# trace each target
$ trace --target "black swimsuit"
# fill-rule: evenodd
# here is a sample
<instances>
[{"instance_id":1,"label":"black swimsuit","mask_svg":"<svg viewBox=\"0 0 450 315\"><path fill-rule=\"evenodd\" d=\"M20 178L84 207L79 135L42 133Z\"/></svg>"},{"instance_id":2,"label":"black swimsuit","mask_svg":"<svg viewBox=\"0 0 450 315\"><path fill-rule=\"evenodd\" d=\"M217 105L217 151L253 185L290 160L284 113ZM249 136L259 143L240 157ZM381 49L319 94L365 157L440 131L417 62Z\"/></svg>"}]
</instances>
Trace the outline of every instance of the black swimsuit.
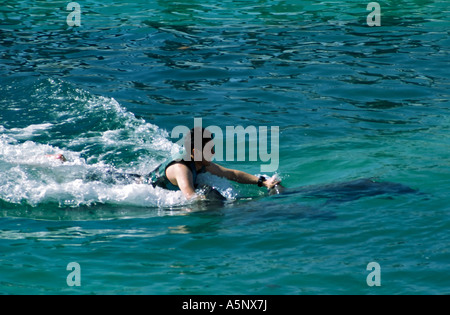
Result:
<instances>
[{"instance_id":1,"label":"black swimsuit","mask_svg":"<svg viewBox=\"0 0 450 315\"><path fill-rule=\"evenodd\" d=\"M167 168L172 165L177 163L181 163L187 166L191 170L193 177L194 186L197 186L196 182L197 180L197 175L206 171L204 165L201 170L197 171L194 161L181 161L172 161L169 163L164 163L157 167L154 171L150 173L148 177L150 178L153 187L160 187L166 189L175 191L180 190L179 187L171 183L169 179L167 178L166 173Z\"/></svg>"}]
</instances>

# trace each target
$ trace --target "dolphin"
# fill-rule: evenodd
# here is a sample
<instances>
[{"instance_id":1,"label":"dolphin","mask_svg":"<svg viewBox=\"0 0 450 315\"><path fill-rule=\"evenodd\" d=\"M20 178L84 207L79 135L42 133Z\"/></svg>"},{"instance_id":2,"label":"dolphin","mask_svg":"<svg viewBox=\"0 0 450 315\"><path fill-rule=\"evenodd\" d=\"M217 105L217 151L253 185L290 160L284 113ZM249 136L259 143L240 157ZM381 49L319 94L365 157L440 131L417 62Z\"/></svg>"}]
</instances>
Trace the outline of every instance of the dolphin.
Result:
<instances>
[{"instance_id":1,"label":"dolphin","mask_svg":"<svg viewBox=\"0 0 450 315\"><path fill-rule=\"evenodd\" d=\"M286 188L280 185L276 185L272 188L268 190L268 195L290 195L295 194L307 197L326 198L335 201L340 201L342 202L356 200L360 198L381 195L396 195L417 193L419 191L402 184L391 182L378 182L371 178L365 178L346 182L323 185L319 185L291 188Z\"/></svg>"}]
</instances>

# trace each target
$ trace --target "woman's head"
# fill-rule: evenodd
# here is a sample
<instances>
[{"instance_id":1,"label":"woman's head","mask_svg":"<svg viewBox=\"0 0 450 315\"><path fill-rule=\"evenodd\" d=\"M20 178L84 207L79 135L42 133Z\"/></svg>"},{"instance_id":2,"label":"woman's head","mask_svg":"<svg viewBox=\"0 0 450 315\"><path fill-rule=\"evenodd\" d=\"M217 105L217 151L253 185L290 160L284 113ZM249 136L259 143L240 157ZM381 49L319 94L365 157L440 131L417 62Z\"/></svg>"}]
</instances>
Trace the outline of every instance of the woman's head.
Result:
<instances>
[{"instance_id":1,"label":"woman's head","mask_svg":"<svg viewBox=\"0 0 450 315\"><path fill-rule=\"evenodd\" d=\"M186 157L197 162L203 162L203 164L208 164L211 162L212 158L215 153L214 148L213 136L211 132L205 128L199 127L193 127L190 131L185 137L185 147L186 153L190 152L190 156Z\"/></svg>"}]
</instances>

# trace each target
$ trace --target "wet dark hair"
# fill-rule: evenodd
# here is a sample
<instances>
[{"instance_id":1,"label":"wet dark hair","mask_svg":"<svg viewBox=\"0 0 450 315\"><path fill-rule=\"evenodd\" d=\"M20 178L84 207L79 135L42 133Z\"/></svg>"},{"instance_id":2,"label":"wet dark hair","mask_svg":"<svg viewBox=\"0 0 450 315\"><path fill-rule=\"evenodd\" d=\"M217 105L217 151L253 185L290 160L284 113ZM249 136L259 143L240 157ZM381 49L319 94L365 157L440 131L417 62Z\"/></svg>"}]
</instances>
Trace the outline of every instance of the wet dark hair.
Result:
<instances>
[{"instance_id":1,"label":"wet dark hair","mask_svg":"<svg viewBox=\"0 0 450 315\"><path fill-rule=\"evenodd\" d=\"M186 134L185 139L185 143L184 143L186 151L191 153L193 148L197 149L201 151L203 151L203 150L207 143L209 143L214 138L211 132L208 130L204 128L199 127L195 127L190 130L189 134ZM200 141L201 138L201 143ZM199 141L194 141L197 140ZM194 144L193 146L191 145Z\"/></svg>"},{"instance_id":2,"label":"wet dark hair","mask_svg":"<svg viewBox=\"0 0 450 315\"><path fill-rule=\"evenodd\" d=\"M195 149L197 153L194 154L194 161L201 161L206 156L203 156L205 147L214 137L210 131L204 128L198 127L193 127L190 131L185 137L184 147L185 149L185 154L184 161L191 161L192 150ZM200 153L200 155L196 154Z\"/></svg>"}]
</instances>

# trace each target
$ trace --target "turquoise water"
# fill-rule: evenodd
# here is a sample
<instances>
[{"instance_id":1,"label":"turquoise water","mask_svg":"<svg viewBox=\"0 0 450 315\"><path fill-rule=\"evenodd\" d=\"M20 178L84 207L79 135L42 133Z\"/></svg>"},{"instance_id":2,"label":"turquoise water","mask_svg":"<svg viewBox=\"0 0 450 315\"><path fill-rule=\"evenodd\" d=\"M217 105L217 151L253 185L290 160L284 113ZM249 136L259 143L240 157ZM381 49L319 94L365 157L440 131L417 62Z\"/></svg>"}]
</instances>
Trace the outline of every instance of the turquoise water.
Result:
<instances>
[{"instance_id":1,"label":"turquoise water","mask_svg":"<svg viewBox=\"0 0 450 315\"><path fill-rule=\"evenodd\" d=\"M81 27L69 27L66 23L68 1L15 1L1 5L0 19L0 294L417 294L450 294L449 189L449 10L447 1L383 1L380 27L367 27L367 3L356 1L331 2L266 0L256 1L81 1ZM267 196L259 188L236 184L210 176L204 177L230 199L226 204L190 204L177 192L168 193L142 184L84 180L90 174L104 174L111 170L146 174L178 148L169 134L176 125L192 126L195 117L202 118L204 126L280 126L278 174L286 187L314 187L366 178L402 184L417 189L419 193L348 194L347 199L331 194L308 196L297 191L283 196ZM81 286L68 286L66 266L73 261L80 265ZM366 281L370 261L380 264L381 286L369 287ZM260 175L260 162L228 161L221 164ZM46 154L64 153L67 163L49 159Z\"/></svg>"}]
</instances>

